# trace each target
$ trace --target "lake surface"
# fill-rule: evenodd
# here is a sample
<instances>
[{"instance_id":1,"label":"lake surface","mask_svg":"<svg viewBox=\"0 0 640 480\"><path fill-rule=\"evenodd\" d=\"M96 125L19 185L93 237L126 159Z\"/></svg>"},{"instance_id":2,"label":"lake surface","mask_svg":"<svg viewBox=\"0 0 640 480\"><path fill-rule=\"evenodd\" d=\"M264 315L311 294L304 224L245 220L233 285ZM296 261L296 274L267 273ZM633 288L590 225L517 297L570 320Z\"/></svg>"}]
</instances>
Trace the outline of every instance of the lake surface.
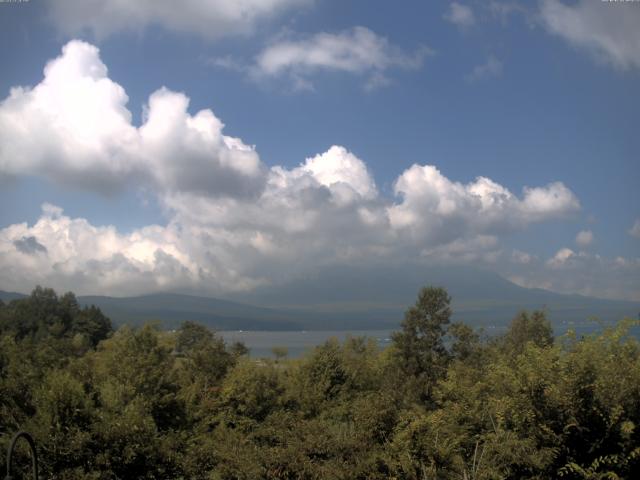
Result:
<instances>
[{"instance_id":1,"label":"lake surface","mask_svg":"<svg viewBox=\"0 0 640 480\"><path fill-rule=\"evenodd\" d=\"M335 338L342 342L349 336L356 337L365 337L375 339L381 348L387 347L391 342L391 336L394 330L359 330L345 331L341 330L321 331L222 331L218 332L228 344L237 341L243 342L249 348L251 358L274 358L272 350L275 347L285 347L288 351L288 358L298 358L331 338ZM601 332L604 326L595 322L588 322L579 324L565 323L554 326L555 335L563 335L570 328L574 329L578 335L587 335ZM498 335L506 331L507 326L484 326L484 333L489 336ZM640 339L640 328L634 327L631 333Z\"/></svg>"},{"instance_id":2,"label":"lake surface","mask_svg":"<svg viewBox=\"0 0 640 480\"><path fill-rule=\"evenodd\" d=\"M342 342L349 336L356 337L362 336L375 339L382 348L390 344L392 330L356 330L352 331L225 331L219 332L227 343L238 341L243 342L250 350L251 357L273 357L272 347L287 347L289 358L297 358L331 338L335 338Z\"/></svg>"}]
</instances>

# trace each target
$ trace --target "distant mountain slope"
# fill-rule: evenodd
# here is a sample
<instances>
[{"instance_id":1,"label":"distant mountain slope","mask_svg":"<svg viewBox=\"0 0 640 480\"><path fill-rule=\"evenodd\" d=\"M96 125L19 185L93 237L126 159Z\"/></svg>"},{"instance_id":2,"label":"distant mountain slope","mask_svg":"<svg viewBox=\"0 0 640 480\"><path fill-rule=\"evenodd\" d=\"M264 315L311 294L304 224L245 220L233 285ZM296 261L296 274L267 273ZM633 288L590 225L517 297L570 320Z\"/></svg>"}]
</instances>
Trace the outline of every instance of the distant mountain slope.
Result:
<instances>
[{"instance_id":1,"label":"distant mountain slope","mask_svg":"<svg viewBox=\"0 0 640 480\"><path fill-rule=\"evenodd\" d=\"M154 320L160 321L165 328L175 328L184 320L196 321L220 330L353 330L397 328L407 307L414 303L419 289L426 284L446 287L453 299L454 319L485 326L505 326L521 308L528 310L546 308L557 331L562 331L569 322L581 323L594 316L605 322L614 322L626 316L638 317L640 302L607 300L577 295L565 295L539 289L529 289L518 286L494 273L466 267L426 268L416 265L400 265L394 268L363 267L359 268L341 267L326 268L279 286L264 287L248 293L238 294L227 300L169 293L120 298L101 296L79 296L78 301L84 305L96 305L117 324L139 324ZM6 302L22 295L0 291L0 299Z\"/></svg>"},{"instance_id":2,"label":"distant mountain slope","mask_svg":"<svg viewBox=\"0 0 640 480\"><path fill-rule=\"evenodd\" d=\"M300 329L301 325L293 320L289 313L283 314L273 310L219 299L168 293L123 298L100 296L81 296L77 298L82 305L96 305L117 324L139 324L152 320L159 320L165 328L176 328L185 320L195 321L217 329L226 330L291 330Z\"/></svg>"},{"instance_id":3,"label":"distant mountain slope","mask_svg":"<svg viewBox=\"0 0 640 480\"><path fill-rule=\"evenodd\" d=\"M454 318L471 323L489 325L504 325L521 309L537 309L546 308L552 320L557 323L580 322L594 316L606 322L615 321L626 316L636 317L640 311L640 302L608 300L582 296L560 294L540 289L523 288L492 272L468 267L425 267L417 265L399 265L393 268L386 267L333 267L324 269L279 286L264 287L242 296L243 301L279 309L301 309L314 314L325 312L329 314L328 320L341 316L364 319L367 315L379 327L383 323L397 323L408 306L414 303L419 289L425 285L444 286L453 298Z\"/></svg>"},{"instance_id":4,"label":"distant mountain slope","mask_svg":"<svg viewBox=\"0 0 640 480\"><path fill-rule=\"evenodd\" d=\"M0 290L0 300L6 303L7 303L13 300L22 298L26 297L26 295L21 293L13 292L8 292Z\"/></svg>"},{"instance_id":5,"label":"distant mountain slope","mask_svg":"<svg viewBox=\"0 0 640 480\"><path fill-rule=\"evenodd\" d=\"M278 312L271 309L257 307L219 299L169 293L154 294L132 297L84 296L76 297L82 306L96 305L117 325L127 324L138 325L151 321L158 321L166 328L176 328L185 320L195 321L220 330L298 330L304 327L293 319L291 312ZM25 298L26 294L0 291L0 299L6 303L16 299Z\"/></svg>"}]
</instances>

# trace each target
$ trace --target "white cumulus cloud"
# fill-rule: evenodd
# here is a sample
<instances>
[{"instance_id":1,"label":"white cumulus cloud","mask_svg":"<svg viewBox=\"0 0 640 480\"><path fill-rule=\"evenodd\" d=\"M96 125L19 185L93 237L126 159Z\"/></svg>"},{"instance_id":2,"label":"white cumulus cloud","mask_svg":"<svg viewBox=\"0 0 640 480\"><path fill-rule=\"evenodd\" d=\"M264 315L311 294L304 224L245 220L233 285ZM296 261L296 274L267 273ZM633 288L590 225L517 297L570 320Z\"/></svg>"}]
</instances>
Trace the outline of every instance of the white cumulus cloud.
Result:
<instances>
[{"instance_id":1,"label":"white cumulus cloud","mask_svg":"<svg viewBox=\"0 0 640 480\"><path fill-rule=\"evenodd\" d=\"M109 78L107 68L101 60L96 47L82 41L71 41L64 47L60 56L46 64L42 81L34 87L16 87L0 104L0 175L39 174L63 183L79 185L91 189L114 190L129 182L147 182L158 188L173 191L195 191L208 194L252 194L262 188L264 173L258 156L252 147L222 133L224 125L210 110L203 110L192 116L187 111L189 100L185 95L162 88L151 95L145 113L144 123L139 127L134 126L126 106L128 99L124 89Z\"/></svg>"},{"instance_id":2,"label":"white cumulus cloud","mask_svg":"<svg viewBox=\"0 0 640 480\"><path fill-rule=\"evenodd\" d=\"M133 294L161 290L186 290L216 294L273 283L323 265L405 261L498 262L501 236L532 224L570 215L581 207L575 195L561 181L538 187L525 187L519 196L484 176L466 185L449 179L433 165L414 165L402 172L394 184L394 199L381 194L364 160L337 144L291 168L264 165L253 146L223 133L224 123L210 110L189 114L187 95L160 88L151 95L140 126L132 125L125 89L110 79L96 47L74 40L65 46L61 55L47 64L43 80L35 86L15 88L0 104L0 176L38 176L101 193L143 185L157 197L167 217L166 225L149 225L124 234L114 226L93 225L89 219L68 217L60 206L44 204L41 217L32 225L21 223L0 228L0 286L28 292L37 282L83 293Z\"/></svg>"},{"instance_id":3,"label":"white cumulus cloud","mask_svg":"<svg viewBox=\"0 0 640 480\"><path fill-rule=\"evenodd\" d=\"M353 199L354 194L365 199L374 199L377 195L377 188L364 162L341 146L333 146L326 152L307 159L303 165L293 171L293 175L310 174L321 184L327 187L336 195L346 200Z\"/></svg>"},{"instance_id":4,"label":"white cumulus cloud","mask_svg":"<svg viewBox=\"0 0 640 480\"><path fill-rule=\"evenodd\" d=\"M628 232L630 235L636 238L640 238L640 218L636 219L634 223Z\"/></svg>"},{"instance_id":5,"label":"white cumulus cloud","mask_svg":"<svg viewBox=\"0 0 640 480\"><path fill-rule=\"evenodd\" d=\"M579 254L568 248L562 248L551 258L546 262L549 267L556 268L560 268L565 266L569 264L571 260L577 258L581 255L586 255L584 254Z\"/></svg>"},{"instance_id":6,"label":"white cumulus cloud","mask_svg":"<svg viewBox=\"0 0 640 480\"><path fill-rule=\"evenodd\" d=\"M1 267L0 282L3 286L12 285L18 290L29 291L37 283L85 292L102 292L122 295L128 290L139 292L193 285L199 276L198 264L181 248L173 227L149 226L135 231L128 235L120 234L114 226L96 227L83 218L73 219L64 215L61 208L45 204L41 218L33 225L15 224L0 230L0 263ZM16 239L32 238L41 248L34 251L25 251L15 246Z\"/></svg>"},{"instance_id":7,"label":"white cumulus cloud","mask_svg":"<svg viewBox=\"0 0 640 480\"><path fill-rule=\"evenodd\" d=\"M538 221L566 216L580 208L579 201L571 191L560 182L552 183L544 187L524 188L522 198L518 198L507 189L485 177L478 177L474 182L463 184L449 180L434 166L413 165L400 176L394 185L394 192L401 198L401 202L388 207L389 218L393 229L408 230L413 237L428 238L434 241L449 241L470 232L481 233L510 230Z\"/></svg>"}]
</instances>

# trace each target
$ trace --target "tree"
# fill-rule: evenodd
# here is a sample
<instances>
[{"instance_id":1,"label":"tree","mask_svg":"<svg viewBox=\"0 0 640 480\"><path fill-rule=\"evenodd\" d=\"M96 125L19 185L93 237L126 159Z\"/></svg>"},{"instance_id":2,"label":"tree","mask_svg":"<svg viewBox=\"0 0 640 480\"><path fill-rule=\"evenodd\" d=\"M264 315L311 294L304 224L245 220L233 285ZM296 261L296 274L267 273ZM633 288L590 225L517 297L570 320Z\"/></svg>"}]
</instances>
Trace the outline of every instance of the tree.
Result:
<instances>
[{"instance_id":1,"label":"tree","mask_svg":"<svg viewBox=\"0 0 640 480\"><path fill-rule=\"evenodd\" d=\"M271 350L275 358L276 358L276 362L280 361L284 359L288 356L288 349L287 347L279 346L274 346Z\"/></svg>"},{"instance_id":2,"label":"tree","mask_svg":"<svg viewBox=\"0 0 640 480\"><path fill-rule=\"evenodd\" d=\"M93 348L101 341L109 337L113 332L113 328L110 319L104 315L98 307L92 305L78 311L71 332L85 336Z\"/></svg>"},{"instance_id":3,"label":"tree","mask_svg":"<svg viewBox=\"0 0 640 480\"><path fill-rule=\"evenodd\" d=\"M345 367L341 348L337 339L331 338L323 344L316 347L313 351L303 362L297 372L295 385L297 399L303 411L311 416L317 414L322 408L324 403L330 402L338 397L344 389L349 377Z\"/></svg>"},{"instance_id":4,"label":"tree","mask_svg":"<svg viewBox=\"0 0 640 480\"><path fill-rule=\"evenodd\" d=\"M160 331L151 324L138 329L123 327L86 358L92 376L91 381L100 412L92 426L93 441L100 446L100 453L94 460L95 469L114 473L106 478L177 478L175 452L182 448L180 443L171 442L177 432L185 423L185 406L177 394L180 387L176 379L175 358L171 353L171 348L162 344Z\"/></svg>"},{"instance_id":5,"label":"tree","mask_svg":"<svg viewBox=\"0 0 640 480\"><path fill-rule=\"evenodd\" d=\"M402 325L402 330L393 334L392 338L397 362L401 371L408 379L411 387L421 400L430 401L432 394L432 390L436 382L445 375L449 357L443 342L446 327L450 321L451 311L450 306L451 298L443 287L425 287L420 291L416 304L407 310Z\"/></svg>"},{"instance_id":6,"label":"tree","mask_svg":"<svg viewBox=\"0 0 640 480\"><path fill-rule=\"evenodd\" d=\"M86 337L89 344L94 347L102 340L108 338L113 332L111 321L95 306L81 308L74 294L70 292L58 297L53 289L38 286L34 289L29 297L14 300L4 307L0 316L0 333L10 334L18 340L29 338L38 341L45 339L70 339L79 334Z\"/></svg>"},{"instance_id":7,"label":"tree","mask_svg":"<svg viewBox=\"0 0 640 480\"><path fill-rule=\"evenodd\" d=\"M224 377L228 369L232 366L235 361L235 357L231 353L227 351L224 340L206 327L200 324L191 321L187 321L182 324L176 343L176 351L186 356L191 369L194 374L198 374L204 376L205 380L205 389L209 383L217 383L220 379Z\"/></svg>"},{"instance_id":8,"label":"tree","mask_svg":"<svg viewBox=\"0 0 640 480\"><path fill-rule=\"evenodd\" d=\"M249 349L243 342L239 341L235 341L227 348L232 357L237 359L241 357L249 354Z\"/></svg>"},{"instance_id":9,"label":"tree","mask_svg":"<svg viewBox=\"0 0 640 480\"><path fill-rule=\"evenodd\" d=\"M79 468L87 464L92 455L91 427L95 417L94 407L92 398L85 390L82 382L74 377L71 372L66 370L53 370L48 373L40 386L34 388L34 399L36 414L30 420L26 427L35 437L39 451L41 473L49 477L64 470Z\"/></svg>"},{"instance_id":10,"label":"tree","mask_svg":"<svg viewBox=\"0 0 640 480\"><path fill-rule=\"evenodd\" d=\"M242 423L243 418L261 422L278 404L283 391L278 372L272 364L257 364L247 358L237 364L229 373L223 382L220 400L228 423L235 424Z\"/></svg>"},{"instance_id":11,"label":"tree","mask_svg":"<svg viewBox=\"0 0 640 480\"><path fill-rule=\"evenodd\" d=\"M505 345L507 349L515 353L521 353L528 342L532 342L537 346L543 348L553 345L554 337L551 325L544 311L536 310L529 315L527 311L521 311L514 317L504 338Z\"/></svg>"},{"instance_id":12,"label":"tree","mask_svg":"<svg viewBox=\"0 0 640 480\"><path fill-rule=\"evenodd\" d=\"M479 335L474 331L472 327L460 322L452 323L448 330L448 334L452 341L451 348L450 348L452 357L460 360L465 361L471 358L475 359L475 357L481 347Z\"/></svg>"},{"instance_id":13,"label":"tree","mask_svg":"<svg viewBox=\"0 0 640 480\"><path fill-rule=\"evenodd\" d=\"M176 342L176 351L179 353L187 353L198 346L201 346L210 342L214 339L214 334L207 327L192 321L184 321L181 326Z\"/></svg>"}]
</instances>

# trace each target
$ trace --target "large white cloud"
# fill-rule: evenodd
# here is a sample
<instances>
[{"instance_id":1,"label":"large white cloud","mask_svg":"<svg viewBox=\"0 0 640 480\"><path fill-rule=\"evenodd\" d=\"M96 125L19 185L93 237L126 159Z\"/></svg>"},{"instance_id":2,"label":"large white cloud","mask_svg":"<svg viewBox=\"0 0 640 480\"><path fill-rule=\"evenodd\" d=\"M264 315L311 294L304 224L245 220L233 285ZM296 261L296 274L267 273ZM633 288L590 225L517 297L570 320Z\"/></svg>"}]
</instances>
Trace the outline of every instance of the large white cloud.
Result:
<instances>
[{"instance_id":1,"label":"large white cloud","mask_svg":"<svg viewBox=\"0 0 640 480\"><path fill-rule=\"evenodd\" d=\"M341 146L333 146L326 152L306 160L304 164L294 170L289 174L297 177L309 175L322 185L329 188L338 201L345 203L361 198L370 200L377 196L377 188L364 162Z\"/></svg>"},{"instance_id":2,"label":"large white cloud","mask_svg":"<svg viewBox=\"0 0 640 480\"><path fill-rule=\"evenodd\" d=\"M47 64L42 81L33 88L20 87L12 89L9 96L0 103L0 175L38 174L47 176L61 182L112 191L129 181L145 181L165 190L194 191L209 194L251 194L263 187L264 175L260 161L254 149L237 139L222 134L223 124L210 110L203 110L192 116L187 111L189 101L185 95L162 88L151 95L146 111L144 124L138 128L131 123L131 114L126 107L128 98L123 88L108 78L107 68L101 60L97 48L82 41L71 41L63 48L62 55Z\"/></svg>"},{"instance_id":3,"label":"large white cloud","mask_svg":"<svg viewBox=\"0 0 640 480\"><path fill-rule=\"evenodd\" d=\"M158 25L172 31L194 33L210 39L232 34L247 34L253 31L258 21L266 19L292 7L310 5L314 0L184 0L180 2L169 0L139 0L133 1L111 0L55 0L48 3L51 21L62 31L69 34L76 34L89 30L99 37L122 31L140 31L151 25Z\"/></svg>"},{"instance_id":4,"label":"large white cloud","mask_svg":"<svg viewBox=\"0 0 640 480\"><path fill-rule=\"evenodd\" d=\"M139 129L139 143L136 151L132 152L132 158L141 160L145 169L161 187L171 191L190 191L208 195L252 195L261 189L264 181L264 169L253 147L246 145L239 139L221 134L224 124L209 110L202 110L192 117L187 111L189 100L184 94L175 93L163 88L151 95L145 122Z\"/></svg>"},{"instance_id":5,"label":"large white cloud","mask_svg":"<svg viewBox=\"0 0 640 480\"><path fill-rule=\"evenodd\" d=\"M434 166L413 165L400 176L394 185L394 192L401 197L401 202L387 208L392 228L407 231L416 238L426 238L439 243L453 240L459 237L479 233L501 232L521 227L533 222L561 217L579 209L579 201L569 189L560 182L555 182L543 187L525 188L521 199L502 186L485 177L478 177L475 181L465 185L448 179Z\"/></svg>"},{"instance_id":6,"label":"large white cloud","mask_svg":"<svg viewBox=\"0 0 640 480\"><path fill-rule=\"evenodd\" d=\"M361 75L367 78L366 88L371 89L390 82L385 73L392 68L407 69L421 68L425 55L431 51L423 46L411 54L390 43L387 39L364 27L359 26L336 33L325 32L299 38L280 38L260 52L251 68L251 73L259 78L287 75L291 78L296 88L304 89L313 87L310 78L317 71L338 71Z\"/></svg>"},{"instance_id":7,"label":"large white cloud","mask_svg":"<svg viewBox=\"0 0 640 480\"><path fill-rule=\"evenodd\" d=\"M78 181L85 182L97 177L101 180L94 185L107 188L138 169L130 160L126 152L133 148L136 133L131 124L131 113L125 108L128 98L123 88L107 77L107 67L100 61L96 47L80 42L71 42L63 48L62 56L48 63L44 70L44 79L33 89L20 87L12 89L9 95L0 105L0 171L5 174L18 174L39 172L57 179L71 182Z\"/></svg>"},{"instance_id":8,"label":"large white cloud","mask_svg":"<svg viewBox=\"0 0 640 480\"><path fill-rule=\"evenodd\" d=\"M635 2L618 2L583 0L571 3L564 3L559 0L542 0L540 12L543 23L550 32L563 38L571 44L592 53L596 57L621 69L640 68L640 9Z\"/></svg>"},{"instance_id":9,"label":"large white cloud","mask_svg":"<svg viewBox=\"0 0 640 480\"><path fill-rule=\"evenodd\" d=\"M166 225L150 225L125 234L113 226L95 226L88 219L67 217L60 208L45 204L41 218L34 225L16 224L0 229L0 287L26 291L38 282L83 293L131 294L159 290L186 290L221 293L286 279L306 270L333 263L392 262L401 260L496 261L502 234L539 222L562 217L580 209L576 196L560 181L541 187L524 188L520 196L483 176L466 185L450 180L433 166L414 165L400 175L394 185L395 198L382 196L365 162L342 146L333 146L291 168L263 165L254 149L241 140L223 134L223 124L209 109L190 115L186 95L161 88L151 95L141 126L132 125L125 90L110 79L96 47L75 40L66 45L61 56L46 65L44 80L32 88L16 88L0 105L0 175L36 175L99 192L131 187L131 178L153 191L169 217Z\"/></svg>"},{"instance_id":10,"label":"large white cloud","mask_svg":"<svg viewBox=\"0 0 640 480\"><path fill-rule=\"evenodd\" d=\"M0 231L0 261L1 267L0 282L4 288L11 287L17 290L28 291L37 283L87 292L124 293L130 289L137 292L181 286L193 285L198 278L198 267L188 255L180 248L174 227L149 226L127 235L120 234L114 226L98 227L94 226L84 219L72 219L64 215L61 208L44 204L42 217L33 225L15 224ZM15 243L27 240L40 247L29 251L18 247Z\"/></svg>"}]
</instances>

